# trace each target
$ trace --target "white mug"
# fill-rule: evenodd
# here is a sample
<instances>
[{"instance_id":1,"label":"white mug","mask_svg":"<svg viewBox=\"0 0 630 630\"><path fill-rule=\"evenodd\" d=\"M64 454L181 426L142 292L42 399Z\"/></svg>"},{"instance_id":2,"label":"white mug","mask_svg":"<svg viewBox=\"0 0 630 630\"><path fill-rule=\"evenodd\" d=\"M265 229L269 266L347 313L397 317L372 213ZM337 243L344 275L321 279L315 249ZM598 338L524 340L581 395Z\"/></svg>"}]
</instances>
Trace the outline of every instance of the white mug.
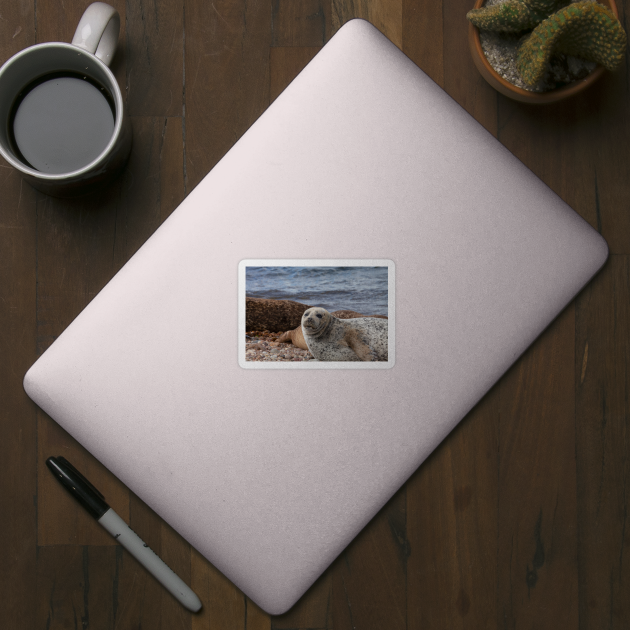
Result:
<instances>
[{"instance_id":1,"label":"white mug","mask_svg":"<svg viewBox=\"0 0 630 630\"><path fill-rule=\"evenodd\" d=\"M66 197L80 195L106 184L121 171L130 153L132 136L130 122L126 116L123 97L114 75L108 67L115 53L120 27L120 16L114 8L102 2L95 2L87 8L80 21L71 44L57 42L43 43L26 48L9 59L0 69L0 154L35 188L53 196Z\"/></svg>"}]
</instances>

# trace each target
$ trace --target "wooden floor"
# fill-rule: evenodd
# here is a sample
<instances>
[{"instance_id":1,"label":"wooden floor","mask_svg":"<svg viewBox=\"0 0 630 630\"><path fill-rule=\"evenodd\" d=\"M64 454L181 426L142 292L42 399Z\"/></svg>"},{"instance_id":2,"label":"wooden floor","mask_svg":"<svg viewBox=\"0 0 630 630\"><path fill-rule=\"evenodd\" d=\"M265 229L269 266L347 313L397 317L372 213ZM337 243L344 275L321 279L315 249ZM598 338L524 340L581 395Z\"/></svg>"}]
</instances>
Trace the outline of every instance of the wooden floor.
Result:
<instances>
[{"instance_id":1,"label":"wooden floor","mask_svg":"<svg viewBox=\"0 0 630 630\"><path fill-rule=\"evenodd\" d=\"M630 333L630 72L626 61L618 74L606 76L591 92L566 103L538 108L515 103L498 95L480 78L468 54L465 15L473 0L213 0L115 0L122 19L121 48L112 66L126 98L134 132L133 152L126 173L103 194L70 202L39 195L2 161L0 166L0 626L9 630L126 629L255 630L286 629L589 629L630 629ZM28 399L20 384L27 369L168 216L344 22L357 15L371 21L607 239L612 255L602 271L470 414L288 614L271 618L245 597ZM43 462L51 454L64 454L88 475L123 517L199 593L205 608L191 616L69 498L63 502ZM0 0L0 63L29 44L69 40L87 3L76 0ZM622 22L630 10L630 0L619 5Z\"/></svg>"}]
</instances>

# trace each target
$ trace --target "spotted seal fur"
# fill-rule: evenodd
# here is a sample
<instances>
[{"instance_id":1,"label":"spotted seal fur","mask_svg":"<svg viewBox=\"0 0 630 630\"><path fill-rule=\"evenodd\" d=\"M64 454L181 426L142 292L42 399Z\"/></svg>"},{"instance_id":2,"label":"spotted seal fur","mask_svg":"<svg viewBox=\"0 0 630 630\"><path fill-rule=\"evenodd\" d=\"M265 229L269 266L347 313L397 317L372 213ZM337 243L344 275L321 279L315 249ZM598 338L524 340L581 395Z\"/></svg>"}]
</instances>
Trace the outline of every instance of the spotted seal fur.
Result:
<instances>
[{"instance_id":1,"label":"spotted seal fur","mask_svg":"<svg viewBox=\"0 0 630 630\"><path fill-rule=\"evenodd\" d=\"M301 324L305 341L314 358L320 361L388 361L388 320L379 318L365 317L349 319L339 319L325 309L317 307L311 307L304 312Z\"/></svg>"}]
</instances>

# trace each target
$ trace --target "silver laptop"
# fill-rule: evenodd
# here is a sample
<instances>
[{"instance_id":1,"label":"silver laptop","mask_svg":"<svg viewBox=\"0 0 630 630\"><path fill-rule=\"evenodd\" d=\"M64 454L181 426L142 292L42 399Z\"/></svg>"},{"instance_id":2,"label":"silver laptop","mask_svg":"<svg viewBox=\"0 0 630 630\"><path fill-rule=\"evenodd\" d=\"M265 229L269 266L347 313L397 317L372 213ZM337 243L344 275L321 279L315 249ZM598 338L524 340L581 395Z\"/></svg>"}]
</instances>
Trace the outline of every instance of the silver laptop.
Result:
<instances>
[{"instance_id":1,"label":"silver laptop","mask_svg":"<svg viewBox=\"0 0 630 630\"><path fill-rule=\"evenodd\" d=\"M604 264L608 251L604 239L369 23L356 19L345 25L169 218L30 369L23 382L30 397L263 609L276 615L290 608L454 427ZM357 284L363 300L360 315L387 315L389 356L376 360L255 360L246 342L245 313L249 285L260 288L255 277L290 276L294 300L312 307L353 310L351 285L339 301L301 289L314 269L335 278L376 268L381 290Z\"/></svg>"}]
</instances>

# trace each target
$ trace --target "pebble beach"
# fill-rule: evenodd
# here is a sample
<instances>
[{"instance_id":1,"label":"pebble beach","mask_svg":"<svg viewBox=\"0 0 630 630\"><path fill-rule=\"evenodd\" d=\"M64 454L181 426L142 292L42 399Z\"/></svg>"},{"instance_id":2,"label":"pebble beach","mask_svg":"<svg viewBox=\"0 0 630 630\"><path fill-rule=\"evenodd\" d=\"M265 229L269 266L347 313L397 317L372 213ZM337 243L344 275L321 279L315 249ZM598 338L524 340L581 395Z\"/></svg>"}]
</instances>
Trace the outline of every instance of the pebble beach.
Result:
<instances>
[{"instance_id":1,"label":"pebble beach","mask_svg":"<svg viewBox=\"0 0 630 630\"><path fill-rule=\"evenodd\" d=\"M297 362L314 360L312 354L307 350L303 350L290 343L279 343L277 340L283 333L274 333L267 331L250 331L245 336L246 345L245 347L246 361L271 362Z\"/></svg>"}]
</instances>

